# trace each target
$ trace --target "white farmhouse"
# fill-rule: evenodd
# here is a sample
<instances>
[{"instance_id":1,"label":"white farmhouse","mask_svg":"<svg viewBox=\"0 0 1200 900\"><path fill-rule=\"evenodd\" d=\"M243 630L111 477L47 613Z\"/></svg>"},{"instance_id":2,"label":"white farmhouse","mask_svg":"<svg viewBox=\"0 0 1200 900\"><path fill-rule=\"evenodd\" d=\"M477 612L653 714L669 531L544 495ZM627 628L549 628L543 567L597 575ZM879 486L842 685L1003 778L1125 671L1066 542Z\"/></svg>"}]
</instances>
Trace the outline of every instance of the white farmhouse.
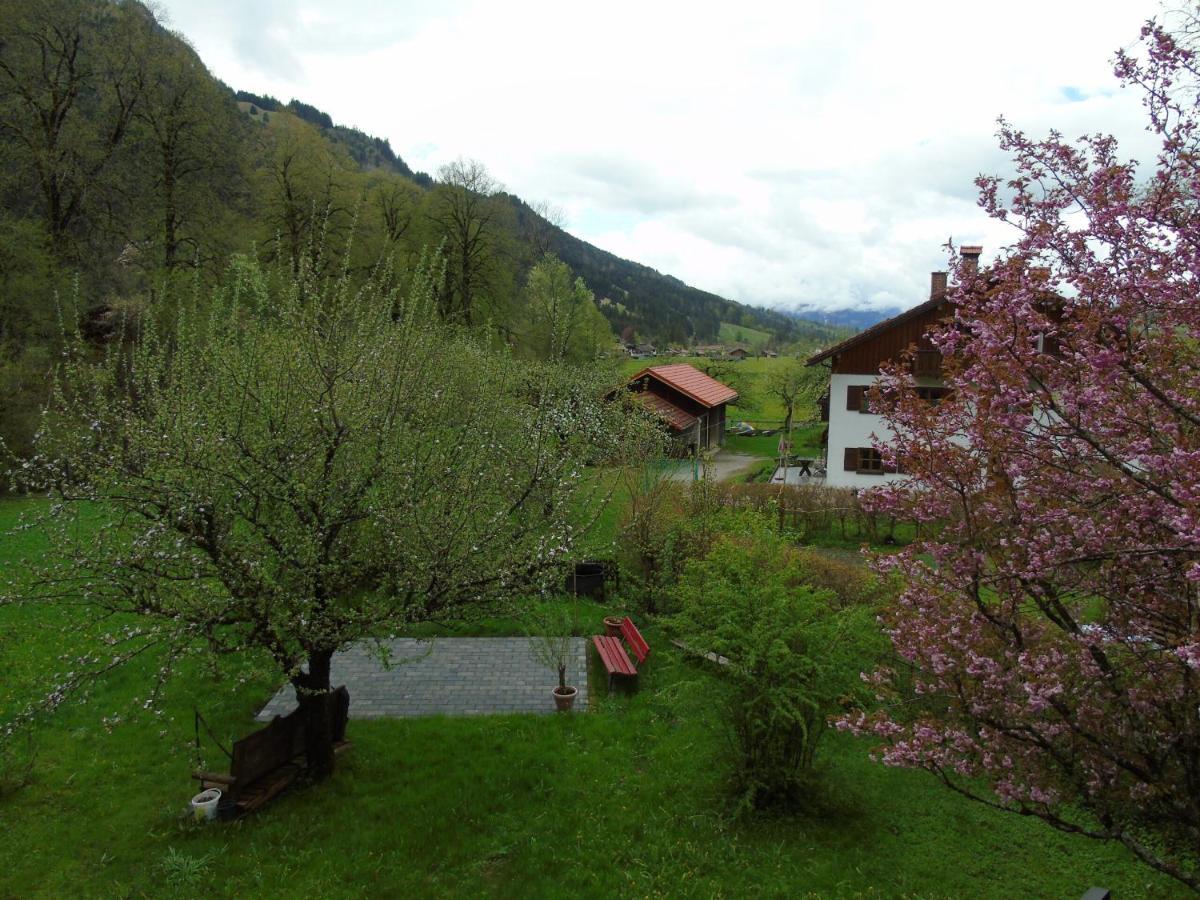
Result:
<instances>
[{"instance_id":1,"label":"white farmhouse","mask_svg":"<svg viewBox=\"0 0 1200 900\"><path fill-rule=\"evenodd\" d=\"M885 442L893 434L882 418L870 411L867 391L879 380L881 365L900 358L904 350L914 350L913 371L920 393L934 404L949 392L942 379L941 356L926 336L929 328L952 312L947 299L947 272L933 272L929 299L914 308L873 326L809 359L808 366L823 365L830 369L829 389L822 403L822 417L828 424L826 435L826 482L827 486L864 488L903 478L902 474L885 470L880 454L873 447L873 435ZM976 268L982 249L976 245L960 249L967 268Z\"/></svg>"}]
</instances>

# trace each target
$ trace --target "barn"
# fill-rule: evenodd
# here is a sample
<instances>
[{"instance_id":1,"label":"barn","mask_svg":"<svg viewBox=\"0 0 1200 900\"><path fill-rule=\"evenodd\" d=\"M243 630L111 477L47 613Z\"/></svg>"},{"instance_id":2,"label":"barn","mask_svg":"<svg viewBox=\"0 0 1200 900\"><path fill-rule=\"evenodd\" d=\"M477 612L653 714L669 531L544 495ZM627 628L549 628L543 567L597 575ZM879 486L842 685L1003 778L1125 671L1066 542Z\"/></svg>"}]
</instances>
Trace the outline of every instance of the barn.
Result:
<instances>
[{"instance_id":1,"label":"barn","mask_svg":"<svg viewBox=\"0 0 1200 900\"><path fill-rule=\"evenodd\" d=\"M687 363L644 368L629 379L628 389L638 395L638 399L667 425L676 444L676 451L682 454L722 446L724 439L727 404L738 399L738 392Z\"/></svg>"}]
</instances>

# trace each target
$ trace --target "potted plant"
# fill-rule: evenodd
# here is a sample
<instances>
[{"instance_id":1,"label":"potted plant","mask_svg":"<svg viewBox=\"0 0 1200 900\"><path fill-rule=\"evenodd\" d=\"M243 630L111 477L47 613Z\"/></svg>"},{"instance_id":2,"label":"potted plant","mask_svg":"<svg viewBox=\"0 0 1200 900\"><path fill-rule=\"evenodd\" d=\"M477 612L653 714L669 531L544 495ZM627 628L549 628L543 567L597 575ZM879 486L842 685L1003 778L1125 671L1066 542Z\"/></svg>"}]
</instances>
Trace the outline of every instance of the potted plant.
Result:
<instances>
[{"instance_id":1,"label":"potted plant","mask_svg":"<svg viewBox=\"0 0 1200 900\"><path fill-rule=\"evenodd\" d=\"M218 806L222 797L222 790L212 788L203 791L192 798L191 807L194 817L201 821L211 821L217 817Z\"/></svg>"},{"instance_id":2,"label":"potted plant","mask_svg":"<svg viewBox=\"0 0 1200 900\"><path fill-rule=\"evenodd\" d=\"M623 616L606 616L603 620L607 635L611 637L620 637L620 627L624 620Z\"/></svg>"},{"instance_id":3,"label":"potted plant","mask_svg":"<svg viewBox=\"0 0 1200 900\"><path fill-rule=\"evenodd\" d=\"M530 618L530 649L537 661L555 671L558 677L558 685L553 689L552 694L557 710L561 712L570 712L578 692L577 688L566 684L566 672L570 657L575 615L564 605L543 608Z\"/></svg>"}]
</instances>

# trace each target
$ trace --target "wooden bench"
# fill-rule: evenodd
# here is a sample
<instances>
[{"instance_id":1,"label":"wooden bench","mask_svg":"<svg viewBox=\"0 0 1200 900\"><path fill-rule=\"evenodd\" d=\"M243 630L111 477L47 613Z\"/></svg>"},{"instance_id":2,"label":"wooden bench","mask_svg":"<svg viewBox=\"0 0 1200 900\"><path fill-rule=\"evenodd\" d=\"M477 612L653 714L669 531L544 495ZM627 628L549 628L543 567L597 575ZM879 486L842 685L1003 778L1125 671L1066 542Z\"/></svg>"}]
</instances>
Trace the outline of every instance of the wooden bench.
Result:
<instances>
[{"instance_id":1,"label":"wooden bench","mask_svg":"<svg viewBox=\"0 0 1200 900\"><path fill-rule=\"evenodd\" d=\"M625 616L620 626L621 638L606 635L596 635L591 638L608 675L608 685L611 692L614 676L620 676L630 678L637 676L638 670L626 651L621 639L622 637L633 652L638 664L643 664L651 651L649 646L630 618Z\"/></svg>"},{"instance_id":2,"label":"wooden bench","mask_svg":"<svg viewBox=\"0 0 1200 900\"><path fill-rule=\"evenodd\" d=\"M298 709L286 716L276 716L266 727L235 742L232 749L232 758L229 775L198 771L192 774L200 783L201 789L218 788L222 790L222 807L227 800L233 804L235 816L256 810L287 788L305 769L305 736L302 712ZM329 701L332 705L332 725L335 753L339 753L351 746L345 737L349 703L348 689L344 685L329 694Z\"/></svg>"}]
</instances>

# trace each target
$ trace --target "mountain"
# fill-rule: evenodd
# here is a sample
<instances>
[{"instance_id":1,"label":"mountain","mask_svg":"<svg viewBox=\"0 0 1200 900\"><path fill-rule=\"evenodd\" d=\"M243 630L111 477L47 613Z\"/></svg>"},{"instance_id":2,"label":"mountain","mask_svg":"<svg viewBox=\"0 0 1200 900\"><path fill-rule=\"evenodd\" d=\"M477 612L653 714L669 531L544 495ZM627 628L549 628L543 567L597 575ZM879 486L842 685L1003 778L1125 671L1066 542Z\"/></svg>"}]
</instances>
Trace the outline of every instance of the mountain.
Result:
<instances>
[{"instance_id":1,"label":"mountain","mask_svg":"<svg viewBox=\"0 0 1200 900\"><path fill-rule=\"evenodd\" d=\"M445 276L436 297L442 315L492 330L518 352L531 354L533 325L526 277L549 250L583 279L613 332L665 345L716 342L723 326L766 332L776 344L828 342L829 326L742 304L590 245L553 224L519 198L502 192L480 163L456 160L435 178L410 167L388 140L346 125L309 103L235 90L214 77L188 42L161 25L151 7L135 0L33 1L9 6L0 18L0 234L0 439L19 454L28 451L60 336L58 311L64 297L79 311L78 326L99 344L146 318L168 314L176 292L209 289L225 278L231 257L242 254L284 274L370 271L384 258L395 260L397 279L407 278L430 248L441 248Z\"/></svg>"},{"instance_id":2,"label":"mountain","mask_svg":"<svg viewBox=\"0 0 1200 900\"><path fill-rule=\"evenodd\" d=\"M634 328L640 338L666 343L712 342L718 340L721 323L725 322L771 332L780 341L794 341L803 328L794 318L773 310L749 306L688 285L677 278L636 262L626 260L576 237L547 221L520 199L510 195L519 229L524 233L543 231L547 248L570 266L585 282L600 302L600 308L618 333L629 327Z\"/></svg>"},{"instance_id":3,"label":"mountain","mask_svg":"<svg viewBox=\"0 0 1200 900\"><path fill-rule=\"evenodd\" d=\"M899 314L904 310L900 307L895 307L827 310L813 306L800 306L780 312L794 320L807 323L819 323L859 331Z\"/></svg>"},{"instance_id":4,"label":"mountain","mask_svg":"<svg viewBox=\"0 0 1200 900\"><path fill-rule=\"evenodd\" d=\"M596 295L600 309L618 334L631 327L639 338L668 344L717 341L722 321L771 332L781 343L797 339L798 335L817 338L793 316L764 308L752 307L691 286L673 276L604 251L558 227L516 195L503 194L512 209L515 240L552 252L569 265ZM289 112L314 127L331 143L344 148L363 171L385 169L408 178L425 190L437 184L427 173L413 171L391 148L389 141L335 122L330 114L295 98L285 105L273 97L238 89L234 95L247 113L247 105L266 112ZM526 263L535 261L536 253L526 253ZM817 328L821 339L828 336Z\"/></svg>"}]
</instances>

